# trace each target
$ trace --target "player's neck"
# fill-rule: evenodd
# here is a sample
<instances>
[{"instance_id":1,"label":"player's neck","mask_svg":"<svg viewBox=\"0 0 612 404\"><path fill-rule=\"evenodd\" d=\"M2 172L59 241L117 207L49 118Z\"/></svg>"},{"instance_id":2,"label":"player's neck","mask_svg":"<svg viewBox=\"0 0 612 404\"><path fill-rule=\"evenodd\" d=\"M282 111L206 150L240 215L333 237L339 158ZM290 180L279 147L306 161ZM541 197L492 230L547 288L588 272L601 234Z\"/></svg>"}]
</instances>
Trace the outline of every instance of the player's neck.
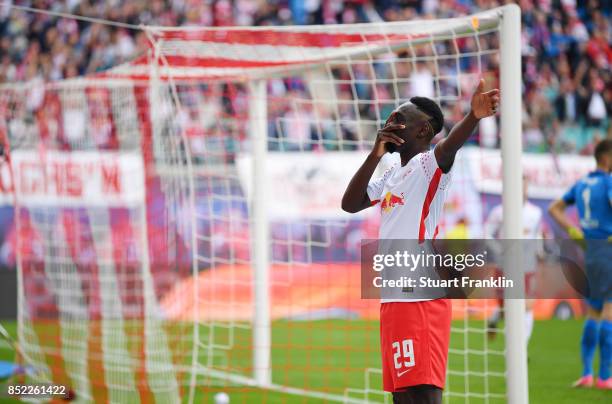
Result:
<instances>
[{"instance_id":1,"label":"player's neck","mask_svg":"<svg viewBox=\"0 0 612 404\"><path fill-rule=\"evenodd\" d=\"M609 172L608 168L606 166L605 168L603 164L597 164L596 169L597 170L602 171L607 173L608 172Z\"/></svg>"},{"instance_id":2,"label":"player's neck","mask_svg":"<svg viewBox=\"0 0 612 404\"><path fill-rule=\"evenodd\" d=\"M404 166L415 156L420 153L424 152L427 150L422 150L418 145L414 147L404 151L400 154L401 161L401 165Z\"/></svg>"}]
</instances>

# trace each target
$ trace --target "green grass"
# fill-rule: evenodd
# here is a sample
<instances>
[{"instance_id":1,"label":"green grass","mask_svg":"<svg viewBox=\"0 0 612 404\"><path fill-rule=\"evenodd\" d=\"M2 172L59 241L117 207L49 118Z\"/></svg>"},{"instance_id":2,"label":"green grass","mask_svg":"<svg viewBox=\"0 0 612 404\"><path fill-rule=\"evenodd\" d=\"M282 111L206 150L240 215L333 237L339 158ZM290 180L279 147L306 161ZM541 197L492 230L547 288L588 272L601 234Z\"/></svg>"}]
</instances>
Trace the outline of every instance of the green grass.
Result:
<instances>
[{"instance_id":1,"label":"green grass","mask_svg":"<svg viewBox=\"0 0 612 404\"><path fill-rule=\"evenodd\" d=\"M328 320L307 322L273 322L273 383L343 394L345 387L364 388L364 367L379 368L378 323L370 321L351 321ZM568 386L579 375L580 365L578 345L582 324L580 320L570 321L549 320L536 322L529 348L529 382L531 403L556 403L612 402L612 393L591 389L576 390ZM467 355L449 354L449 365L452 370L479 372L503 371L503 356L492 354L484 356L481 353L487 343L487 349L501 351L503 347L503 339L499 338L493 343L488 342L484 334L472 332L466 340L463 333L455 332L451 339L451 348L464 350L468 348L475 353ZM231 365L233 373L251 374L250 330L238 329L231 333L224 327L200 329L202 340L206 340L214 332L214 341L233 346L225 355L214 357L213 366L218 367ZM323 403L323 400L244 387L207 387L209 380L200 377L198 381L197 402L212 403L214 394L219 391L225 391L230 395L232 403ZM485 377L476 375L464 376L449 376L446 387L454 392L491 393L504 393L504 378L493 376ZM476 329L483 327L479 322L458 322L453 325L457 330L468 325ZM13 355L9 349L1 348L0 359L11 360ZM369 379L373 386L380 386L380 375ZM470 396L469 404L486 402L474 396ZM2 323L14 335L15 323ZM462 397L452 397L451 403L466 402ZM203 363L206 356L204 351L200 359ZM0 403L16 402L5 399ZM505 402L501 399L493 402Z\"/></svg>"}]
</instances>

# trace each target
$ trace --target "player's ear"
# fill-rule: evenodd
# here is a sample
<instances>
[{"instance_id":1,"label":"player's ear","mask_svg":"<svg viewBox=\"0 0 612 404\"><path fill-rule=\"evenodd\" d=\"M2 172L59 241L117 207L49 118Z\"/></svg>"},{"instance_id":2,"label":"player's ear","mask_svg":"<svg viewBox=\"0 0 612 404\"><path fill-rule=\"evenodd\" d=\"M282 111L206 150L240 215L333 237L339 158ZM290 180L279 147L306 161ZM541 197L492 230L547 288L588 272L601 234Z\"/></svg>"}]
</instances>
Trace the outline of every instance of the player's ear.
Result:
<instances>
[{"instance_id":1,"label":"player's ear","mask_svg":"<svg viewBox=\"0 0 612 404\"><path fill-rule=\"evenodd\" d=\"M425 122L423 122L418 130L417 134L417 138L421 139L422 138L426 139L429 138L429 125Z\"/></svg>"}]
</instances>

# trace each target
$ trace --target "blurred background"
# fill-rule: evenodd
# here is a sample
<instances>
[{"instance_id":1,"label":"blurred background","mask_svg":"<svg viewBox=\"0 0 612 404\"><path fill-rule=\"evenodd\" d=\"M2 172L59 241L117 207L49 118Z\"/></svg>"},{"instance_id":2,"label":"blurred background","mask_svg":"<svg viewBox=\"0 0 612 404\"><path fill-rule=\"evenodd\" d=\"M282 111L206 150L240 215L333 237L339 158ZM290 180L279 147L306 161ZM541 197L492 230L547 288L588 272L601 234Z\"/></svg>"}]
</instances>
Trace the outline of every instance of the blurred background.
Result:
<instances>
[{"instance_id":1,"label":"blurred background","mask_svg":"<svg viewBox=\"0 0 612 404\"><path fill-rule=\"evenodd\" d=\"M543 153L569 153L591 155L596 141L610 135L609 119L612 108L612 30L610 20L612 5L611 0L521 0L523 32L523 118L525 151ZM379 0L203 0L150 1L140 0L79 1L40 1L16 1L16 4L126 23L167 26L245 26L311 24L334 24L456 17L496 7L511 1L481 0ZM146 34L138 31L32 13L8 10L9 1L0 6L0 82L51 81L94 73L130 60L144 51L147 45ZM406 88L406 96L417 92L425 96L433 96L434 89L430 69L423 68L418 71L401 71L398 75L418 75L418 88ZM486 148L497 148L499 143L494 126L487 125L473 141ZM299 91L304 88L299 82L286 81L273 84L273 91L280 95L288 91ZM227 97L223 105L225 109L239 108L240 94L222 94ZM447 125L451 126L462 114L462 110L446 110ZM476 43L462 40L461 53L473 51ZM272 112L280 116L293 114L286 107ZM193 94L192 103L203 103L204 94ZM30 108L37 109L44 99L32 99ZM100 144L111 148L112 140L101 138ZM354 97L347 87L341 97ZM464 70L476 69L466 60ZM184 119L199 120L198 113ZM358 91L371 91L368 85Z\"/></svg>"}]
</instances>

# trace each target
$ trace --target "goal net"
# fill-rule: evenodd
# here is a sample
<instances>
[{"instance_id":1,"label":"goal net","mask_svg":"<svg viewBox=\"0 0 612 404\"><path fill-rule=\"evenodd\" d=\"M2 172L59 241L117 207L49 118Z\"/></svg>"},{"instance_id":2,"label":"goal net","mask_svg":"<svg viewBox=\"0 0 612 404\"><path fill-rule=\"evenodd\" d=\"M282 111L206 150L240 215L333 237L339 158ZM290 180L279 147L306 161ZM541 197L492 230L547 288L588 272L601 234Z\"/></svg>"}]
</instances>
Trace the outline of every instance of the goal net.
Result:
<instances>
[{"instance_id":1,"label":"goal net","mask_svg":"<svg viewBox=\"0 0 612 404\"><path fill-rule=\"evenodd\" d=\"M78 399L99 402L209 402L217 392L228 392L232 402L391 402L382 390L377 300L361 299L360 241L377 237L378 207L353 217L340 211L340 200L346 184L372 146L375 135L393 109L414 95L430 97L441 104L449 127L467 111L470 96L481 76L491 87L499 85L501 48L521 38L501 35L508 6L465 18L356 25L246 28L144 27L151 44L149 54L93 76L50 84L33 82L0 88L0 107L4 117L0 132L11 148L1 172L2 198L15 206L14 257L19 270L19 359L36 369L26 377L71 386ZM486 319L497 303L486 300L455 300L445 402L505 402L509 373L504 335L492 343L487 338ZM465 155L456 161L455 176L438 237L456 237L466 222L470 237L482 237L483 203ZM509 104L520 112L520 98L504 94L502 82L502 115ZM380 171L396 157L390 155L382 161ZM482 159L478 148L464 152ZM470 142L477 145L484 128ZM494 118L482 125L498 125Z\"/></svg>"}]
</instances>

